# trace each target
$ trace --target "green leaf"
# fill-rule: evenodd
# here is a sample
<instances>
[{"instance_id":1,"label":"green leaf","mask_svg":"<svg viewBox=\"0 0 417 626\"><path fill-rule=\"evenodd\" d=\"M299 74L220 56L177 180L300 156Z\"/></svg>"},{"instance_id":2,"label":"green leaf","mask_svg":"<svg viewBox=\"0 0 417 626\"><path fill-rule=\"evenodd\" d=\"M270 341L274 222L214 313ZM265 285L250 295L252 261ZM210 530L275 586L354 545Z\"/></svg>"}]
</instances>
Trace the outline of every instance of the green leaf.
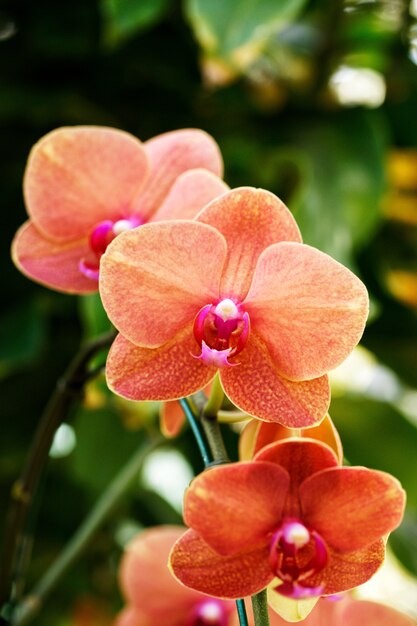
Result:
<instances>
[{"instance_id":1,"label":"green leaf","mask_svg":"<svg viewBox=\"0 0 417 626\"><path fill-rule=\"evenodd\" d=\"M291 149L279 148L272 153L270 167L282 178L289 175L295 180L293 191L288 202L298 223L305 242L326 252L341 262L352 267L354 253L368 242L379 222L381 200L385 187L384 163L385 151L385 134L377 117L360 112L344 113L330 122L320 122L313 125L299 127L296 131L291 131Z\"/></svg>"},{"instance_id":2,"label":"green leaf","mask_svg":"<svg viewBox=\"0 0 417 626\"><path fill-rule=\"evenodd\" d=\"M158 22L163 16L170 4L171 0L101 0L101 7L104 23L104 42L110 46L114 46L119 44L141 31L150 27Z\"/></svg>"},{"instance_id":3,"label":"green leaf","mask_svg":"<svg viewBox=\"0 0 417 626\"><path fill-rule=\"evenodd\" d=\"M307 0L240 0L185 0L185 12L197 39L206 54L211 57L216 57L235 65L246 65L257 56L271 35L277 32L299 15Z\"/></svg>"}]
</instances>

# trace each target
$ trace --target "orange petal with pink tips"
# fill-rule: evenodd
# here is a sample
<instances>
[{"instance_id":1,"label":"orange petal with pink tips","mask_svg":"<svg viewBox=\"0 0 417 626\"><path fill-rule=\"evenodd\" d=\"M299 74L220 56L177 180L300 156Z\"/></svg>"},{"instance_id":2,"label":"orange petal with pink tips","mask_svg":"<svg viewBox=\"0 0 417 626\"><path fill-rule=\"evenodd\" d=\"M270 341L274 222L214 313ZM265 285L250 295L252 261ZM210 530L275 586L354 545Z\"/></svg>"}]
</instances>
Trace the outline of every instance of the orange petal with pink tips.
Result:
<instances>
[{"instance_id":1,"label":"orange petal with pink tips","mask_svg":"<svg viewBox=\"0 0 417 626\"><path fill-rule=\"evenodd\" d=\"M254 461L274 463L283 468L288 472L290 479L289 491L285 507L285 515L292 517L300 517L299 489L301 484L309 477L323 470L334 467L338 467L338 460L330 447L314 440L293 438L293 439L280 441L272 444L264 448L255 456Z\"/></svg>"},{"instance_id":2,"label":"orange petal with pink tips","mask_svg":"<svg viewBox=\"0 0 417 626\"><path fill-rule=\"evenodd\" d=\"M12 246L12 259L21 272L30 278L43 285L68 293L92 293L98 290L98 282L88 278L79 271L79 264L82 258L89 254L89 248L86 239L77 240L64 243L50 240L43 236L31 222L27 220L16 233Z\"/></svg>"},{"instance_id":3,"label":"orange petal with pink tips","mask_svg":"<svg viewBox=\"0 0 417 626\"><path fill-rule=\"evenodd\" d=\"M343 607L340 623L340 626L357 626L361 624L365 626L416 626L417 622L410 617L390 607L370 601L362 600L352 600L347 606Z\"/></svg>"},{"instance_id":4,"label":"orange petal with pink tips","mask_svg":"<svg viewBox=\"0 0 417 626\"><path fill-rule=\"evenodd\" d=\"M190 221L172 221L144 225L139 228L120 234L108 247L101 260L100 271L100 293L104 307L115 326L128 339L141 347L155 348L167 342L187 325L194 322L194 318L204 305L210 304L218 298L219 281L226 255L226 244L224 238L214 229L209 226ZM199 352L197 342L190 350L195 354Z\"/></svg>"},{"instance_id":5,"label":"orange petal with pink tips","mask_svg":"<svg viewBox=\"0 0 417 626\"><path fill-rule=\"evenodd\" d=\"M172 576L168 568L168 556L174 544L183 534L185 529L179 526L159 526L144 531L131 541L126 548L120 567L120 583L124 594L128 601L138 612L151 619L153 624L162 623L174 626L182 615L186 616L192 606L203 598L201 594L180 585L176 579ZM176 621L171 620L172 616L176 616Z\"/></svg>"},{"instance_id":6,"label":"orange petal with pink tips","mask_svg":"<svg viewBox=\"0 0 417 626\"><path fill-rule=\"evenodd\" d=\"M135 400L171 400L180 398L190 395L203 388L215 376L216 368L206 366L199 360L192 357L192 353L195 349L195 341L190 326L175 336L173 340L160 348L154 349L140 348L130 342L121 334L117 336L110 349L106 366L106 375L108 386L116 393L124 397Z\"/></svg>"},{"instance_id":7,"label":"orange petal with pink tips","mask_svg":"<svg viewBox=\"0 0 417 626\"><path fill-rule=\"evenodd\" d=\"M211 201L229 190L228 185L222 181L219 177L207 170L201 169L194 169L183 173L176 180L166 198L149 221L159 221L177 219L193 219Z\"/></svg>"},{"instance_id":8,"label":"orange petal with pink tips","mask_svg":"<svg viewBox=\"0 0 417 626\"><path fill-rule=\"evenodd\" d=\"M246 187L241 187L233 190L214 201L202 211L196 220L210 225L220 231L227 241L228 255L221 286L221 298L235 298L240 301L244 299L249 289L258 259L262 251L269 246L280 241L301 241L301 236L297 225L291 213L281 200L268 191Z\"/></svg>"},{"instance_id":9,"label":"orange petal with pink tips","mask_svg":"<svg viewBox=\"0 0 417 626\"><path fill-rule=\"evenodd\" d=\"M162 404L160 408L160 428L163 435L168 438L173 438L178 435L185 421L185 416L181 405L176 401L167 401Z\"/></svg>"},{"instance_id":10,"label":"orange petal with pink tips","mask_svg":"<svg viewBox=\"0 0 417 626\"><path fill-rule=\"evenodd\" d=\"M185 495L184 506L184 522L198 533L210 547L220 554L227 555L233 554L249 546L262 542L269 533L275 530L281 519L288 488L289 481L287 472L274 464L258 462L260 463L236 463L221 467L215 467L201 474L193 480Z\"/></svg>"},{"instance_id":11,"label":"orange petal with pink tips","mask_svg":"<svg viewBox=\"0 0 417 626\"><path fill-rule=\"evenodd\" d=\"M131 203L148 176L148 161L143 144L129 133L111 128L81 126L57 129L46 135L32 148L24 177L24 194L28 212L38 229L47 236L63 241L85 237L98 222L108 219L119 219L131 214Z\"/></svg>"},{"instance_id":12,"label":"orange petal with pink tips","mask_svg":"<svg viewBox=\"0 0 417 626\"><path fill-rule=\"evenodd\" d=\"M199 168L206 169L218 176L223 176L223 163L219 147L210 135L200 129L182 129L159 135L147 141L144 145L150 164L150 174L145 187L137 196L134 203L135 210L147 221L164 201L176 179L187 170Z\"/></svg>"},{"instance_id":13,"label":"orange petal with pink tips","mask_svg":"<svg viewBox=\"0 0 417 626\"><path fill-rule=\"evenodd\" d=\"M376 542L362 549L350 552L340 553L333 550L328 545L329 562L325 569L313 579L309 578L309 584L314 585L324 583L324 589L323 593L327 595L335 594L343 592L362 584L371 578L383 563L385 556L385 542L381 539Z\"/></svg>"},{"instance_id":14,"label":"orange petal with pink tips","mask_svg":"<svg viewBox=\"0 0 417 626\"><path fill-rule=\"evenodd\" d=\"M330 392L328 380L326 376L309 381L293 382L282 377L278 371L263 340L252 331L247 344L237 358L239 366L224 368L220 371L220 376L223 387L230 400L241 410L264 421L277 422L291 428L302 428L313 426L319 422L327 412L330 400Z\"/></svg>"},{"instance_id":15,"label":"orange petal with pink tips","mask_svg":"<svg viewBox=\"0 0 417 626\"><path fill-rule=\"evenodd\" d=\"M274 576L269 563L269 545L265 544L243 551L234 556L221 556L209 547L194 530L189 530L180 538L174 546L170 556L170 568L179 581L188 587L219 598L237 599L257 593L267 586Z\"/></svg>"},{"instance_id":16,"label":"orange petal with pink tips","mask_svg":"<svg viewBox=\"0 0 417 626\"><path fill-rule=\"evenodd\" d=\"M250 460L263 448L274 442L293 437L314 439L326 444L333 450L341 465L343 462L343 451L340 437L329 415L326 415L322 421L316 426L311 427L307 429L300 429L294 430L275 423L262 422L258 420L253 420L247 424L241 433L239 441L240 460Z\"/></svg>"},{"instance_id":17,"label":"orange petal with pink tips","mask_svg":"<svg viewBox=\"0 0 417 626\"><path fill-rule=\"evenodd\" d=\"M307 479L301 486L299 493L304 522L322 535L328 545L341 552L346 551L360 550L395 529L401 523L405 502L405 494L398 480L384 472L358 467L345 467L325 470Z\"/></svg>"},{"instance_id":18,"label":"orange petal with pink tips","mask_svg":"<svg viewBox=\"0 0 417 626\"><path fill-rule=\"evenodd\" d=\"M368 313L368 296L365 286L352 272L329 256L307 245L283 242L264 251L259 260L251 287L245 302L245 308L249 313L252 325L263 338L280 373L292 380L304 380L318 377L339 365L349 354L360 340L364 329Z\"/></svg>"}]
</instances>

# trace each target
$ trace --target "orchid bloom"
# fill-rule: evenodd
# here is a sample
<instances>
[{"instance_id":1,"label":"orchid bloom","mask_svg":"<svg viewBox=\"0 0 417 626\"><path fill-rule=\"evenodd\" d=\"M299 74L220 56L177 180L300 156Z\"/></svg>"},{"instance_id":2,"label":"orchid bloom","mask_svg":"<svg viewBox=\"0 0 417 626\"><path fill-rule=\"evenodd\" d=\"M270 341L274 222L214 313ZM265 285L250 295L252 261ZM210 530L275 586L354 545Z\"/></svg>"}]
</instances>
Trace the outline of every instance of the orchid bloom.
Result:
<instances>
[{"instance_id":1,"label":"orchid bloom","mask_svg":"<svg viewBox=\"0 0 417 626\"><path fill-rule=\"evenodd\" d=\"M339 593L363 583L371 577L384 560L386 535L400 524L403 512L405 496L398 481L388 474L360 467L340 467L332 449L323 443L305 438L279 441L261 450L252 462L241 462L209 469L194 480L185 495L184 520L190 528L176 543L171 553L170 564L174 575L184 584L193 589L223 598L235 598L255 594L270 584L275 593L297 600Z\"/></svg>"},{"instance_id":2,"label":"orchid bloom","mask_svg":"<svg viewBox=\"0 0 417 626\"><path fill-rule=\"evenodd\" d=\"M30 218L19 230L15 237L12 248L12 256L17 267L30 278L46 286L69 293L87 293L97 291L100 260L108 244L119 234L150 221L194 217L205 204L229 188L220 180L223 168L221 156L217 145L211 137L201 130L186 129L166 133L143 143L129 133L106 127L80 127L59 128L44 136L31 150L24 178L24 198Z\"/></svg>"},{"instance_id":3,"label":"orchid bloom","mask_svg":"<svg viewBox=\"0 0 417 626\"><path fill-rule=\"evenodd\" d=\"M329 405L329 387L326 372L342 362L361 338L368 311L368 295L362 282L346 268L324 253L302 243L298 227L286 206L270 192L248 188L239 188L226 193L203 209L194 221L173 221L149 225L123 234L111 243L101 261L100 292L108 316L120 332L110 351L106 370L109 387L119 395L138 400L171 400L190 395L206 386L219 370L221 383L230 400L242 411L266 421L277 421L289 427L312 426L323 418Z\"/></svg>"},{"instance_id":4,"label":"orchid bloom","mask_svg":"<svg viewBox=\"0 0 417 626\"><path fill-rule=\"evenodd\" d=\"M128 544L120 566L120 585L128 604L117 617L115 626L236 626L234 603L209 597L181 585L170 573L167 564L169 552L173 544L184 533L184 528L179 526L159 526L142 532Z\"/></svg>"}]
</instances>

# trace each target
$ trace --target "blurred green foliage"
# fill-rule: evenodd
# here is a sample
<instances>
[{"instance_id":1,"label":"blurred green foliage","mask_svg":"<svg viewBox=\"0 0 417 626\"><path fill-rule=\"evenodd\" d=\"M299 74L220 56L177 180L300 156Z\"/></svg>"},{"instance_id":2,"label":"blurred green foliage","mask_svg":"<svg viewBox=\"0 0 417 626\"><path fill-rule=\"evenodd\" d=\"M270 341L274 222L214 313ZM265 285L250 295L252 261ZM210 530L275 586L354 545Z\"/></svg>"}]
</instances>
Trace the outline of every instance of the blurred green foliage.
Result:
<instances>
[{"instance_id":1,"label":"blurred green foliage","mask_svg":"<svg viewBox=\"0 0 417 626\"><path fill-rule=\"evenodd\" d=\"M407 2L338 0L260 0L256 3L239 0L74 0L69 2L5 0L0 11L0 100L2 224L0 228L3 305L0 321L0 383L3 408L0 465L0 510L6 510L9 490L20 469L41 411L82 337L91 337L109 326L97 296L79 299L50 292L21 276L9 260L10 240L26 217L20 186L30 147L46 132L61 125L100 124L126 129L144 140L170 129L201 126L216 138L225 158L226 180L230 185L262 186L280 195L295 213L306 242L315 245L352 267L362 276L379 311L365 333L363 344L397 375L405 391L417 390L417 300L415 293L417 262L417 174L409 165L416 157L417 73L412 34L415 23ZM84 405L71 417L77 444L68 456L51 460L43 488L29 586L38 579L130 453L157 426L155 410L119 405L101 385L88 391ZM416 418L407 420L397 406L397 395L388 402L368 398L365 386L362 392L334 399L332 409L350 462L384 469L396 475L410 491L406 523L394 536L393 546L408 568L417 574L417 560L406 547L416 545L417 492L415 483L417 450ZM115 570L121 550L115 539L122 520L146 525L177 520L178 515L166 501L138 486L95 538L87 554L67 577L42 614L42 625L76 624L71 617L75 600L88 593L103 600L105 611L112 614L120 602L115 586ZM352 103L342 98L337 71L344 68L379 71ZM188 431L175 443L198 472L202 466ZM397 172L387 175L387 163L394 152L405 155ZM227 431L227 444L233 457L237 434ZM377 103L375 96L382 83L386 91ZM355 92L355 84L347 85L348 96ZM407 280L396 274L392 270L406 272Z\"/></svg>"}]
</instances>

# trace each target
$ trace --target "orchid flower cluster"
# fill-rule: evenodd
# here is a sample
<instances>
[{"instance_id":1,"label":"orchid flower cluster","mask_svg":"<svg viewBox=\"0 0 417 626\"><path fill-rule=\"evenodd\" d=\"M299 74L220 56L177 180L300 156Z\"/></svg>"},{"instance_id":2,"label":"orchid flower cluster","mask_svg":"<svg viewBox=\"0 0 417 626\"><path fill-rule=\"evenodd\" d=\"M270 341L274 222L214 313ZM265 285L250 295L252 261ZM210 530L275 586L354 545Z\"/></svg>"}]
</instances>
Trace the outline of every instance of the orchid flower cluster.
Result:
<instances>
[{"instance_id":1,"label":"orchid flower cluster","mask_svg":"<svg viewBox=\"0 0 417 626\"><path fill-rule=\"evenodd\" d=\"M321 251L302 243L301 233L289 209L270 191L245 187L230 190L222 180L223 167L220 151L212 138L200 129L169 132L143 143L126 132L97 126L57 129L47 135L31 150L23 186L29 219L18 232L13 243L13 260L24 274L47 287L76 295L99 291L105 309L118 334L109 352L106 368L107 384L115 393L132 400L163 402L165 432L177 433L184 416L176 401L220 385L229 401L251 420L240 436L240 462L211 467L195 478L184 496L184 520L189 530L170 527L146 531L128 549L121 566L121 579L128 606L117 620L118 626L199 626L230 626L238 621L231 601L253 595L267 588L271 608L293 621L294 607L304 606L303 618L320 599L349 590L371 578L384 560L386 538L401 522L405 495L397 480L384 472L344 465L340 439L327 413L330 400L328 372L343 362L360 340L369 311L366 287L351 271ZM336 609L321 599L316 610L339 625L339 614L365 615L370 607ZM286 623L274 613L272 625ZM345 616L343 624L355 623Z\"/></svg>"}]
</instances>

